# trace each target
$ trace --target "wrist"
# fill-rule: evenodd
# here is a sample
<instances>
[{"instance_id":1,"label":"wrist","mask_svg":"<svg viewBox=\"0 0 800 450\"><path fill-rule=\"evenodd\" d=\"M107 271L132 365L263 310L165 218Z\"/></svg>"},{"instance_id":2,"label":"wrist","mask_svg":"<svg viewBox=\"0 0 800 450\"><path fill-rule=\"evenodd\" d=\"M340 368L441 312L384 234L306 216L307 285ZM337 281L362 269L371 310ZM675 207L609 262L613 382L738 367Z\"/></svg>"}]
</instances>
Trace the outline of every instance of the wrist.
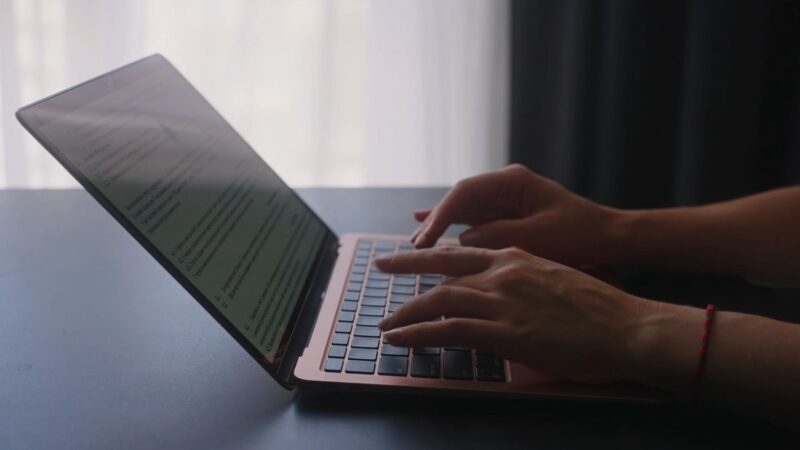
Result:
<instances>
[{"instance_id":1,"label":"wrist","mask_svg":"<svg viewBox=\"0 0 800 450\"><path fill-rule=\"evenodd\" d=\"M628 343L630 374L631 381L662 388L672 392L683 392L690 388L693 382L693 372L697 363L697 353L700 348L704 317L704 313L702 309L642 299L636 319L629 336Z\"/></svg>"},{"instance_id":2,"label":"wrist","mask_svg":"<svg viewBox=\"0 0 800 450\"><path fill-rule=\"evenodd\" d=\"M640 229L645 211L631 210L626 210L611 208L606 208L606 213L608 217L606 234L607 238L606 249L606 266L622 266L627 265L637 258L636 243L636 239L641 233Z\"/></svg>"}]
</instances>

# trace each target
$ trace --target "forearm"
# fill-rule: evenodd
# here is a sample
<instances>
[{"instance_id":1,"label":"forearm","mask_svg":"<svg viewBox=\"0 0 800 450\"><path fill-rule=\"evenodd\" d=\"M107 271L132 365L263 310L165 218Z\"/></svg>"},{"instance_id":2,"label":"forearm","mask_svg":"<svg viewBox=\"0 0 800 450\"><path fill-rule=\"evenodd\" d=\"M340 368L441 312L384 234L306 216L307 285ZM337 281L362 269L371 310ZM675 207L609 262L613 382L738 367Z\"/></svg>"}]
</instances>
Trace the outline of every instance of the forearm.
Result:
<instances>
[{"instance_id":1,"label":"forearm","mask_svg":"<svg viewBox=\"0 0 800 450\"><path fill-rule=\"evenodd\" d=\"M796 425L800 425L800 360L800 326L751 315L723 311L717 313L713 325L702 388L698 398L703 403L747 413L769 416ZM697 364L703 326L704 313L702 309L652 302L634 346L638 381L657 386L676 392L689 392L694 382L693 371Z\"/></svg>"},{"instance_id":2,"label":"forearm","mask_svg":"<svg viewBox=\"0 0 800 450\"><path fill-rule=\"evenodd\" d=\"M615 223L614 233L619 265L645 269L737 275L770 281L793 282L800 281L800 193L800 186L771 191L727 202L695 207L620 212Z\"/></svg>"}]
</instances>

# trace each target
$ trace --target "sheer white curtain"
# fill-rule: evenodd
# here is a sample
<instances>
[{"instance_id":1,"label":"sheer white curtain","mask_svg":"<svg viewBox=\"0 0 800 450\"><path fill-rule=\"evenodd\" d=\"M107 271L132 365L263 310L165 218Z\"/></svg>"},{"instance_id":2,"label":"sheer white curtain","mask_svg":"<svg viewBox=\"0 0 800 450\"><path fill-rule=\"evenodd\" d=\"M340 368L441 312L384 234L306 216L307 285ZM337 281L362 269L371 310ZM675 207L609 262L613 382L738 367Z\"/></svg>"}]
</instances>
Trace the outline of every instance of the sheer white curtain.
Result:
<instances>
[{"instance_id":1,"label":"sheer white curtain","mask_svg":"<svg viewBox=\"0 0 800 450\"><path fill-rule=\"evenodd\" d=\"M62 187L75 185L67 173L16 123L13 113L17 107L150 53L160 52L174 63L286 181L295 186L447 185L463 177L498 167L504 163L507 132L508 60L508 4L500 0L280 0L266 1L244 0L0 0L0 187Z\"/></svg>"}]
</instances>

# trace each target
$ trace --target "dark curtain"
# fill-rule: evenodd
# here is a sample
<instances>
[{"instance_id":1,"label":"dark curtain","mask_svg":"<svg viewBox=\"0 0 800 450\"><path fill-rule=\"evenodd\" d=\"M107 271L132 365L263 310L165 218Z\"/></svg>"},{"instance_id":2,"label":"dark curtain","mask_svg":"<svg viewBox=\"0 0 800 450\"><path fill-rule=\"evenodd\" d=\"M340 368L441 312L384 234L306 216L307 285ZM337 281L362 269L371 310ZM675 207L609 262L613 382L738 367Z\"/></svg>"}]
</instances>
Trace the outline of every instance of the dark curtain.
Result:
<instances>
[{"instance_id":1,"label":"dark curtain","mask_svg":"<svg viewBox=\"0 0 800 450\"><path fill-rule=\"evenodd\" d=\"M607 205L635 208L706 203L800 182L800 1L648 1L512 0L512 58L510 159L558 181L577 192Z\"/></svg>"}]
</instances>

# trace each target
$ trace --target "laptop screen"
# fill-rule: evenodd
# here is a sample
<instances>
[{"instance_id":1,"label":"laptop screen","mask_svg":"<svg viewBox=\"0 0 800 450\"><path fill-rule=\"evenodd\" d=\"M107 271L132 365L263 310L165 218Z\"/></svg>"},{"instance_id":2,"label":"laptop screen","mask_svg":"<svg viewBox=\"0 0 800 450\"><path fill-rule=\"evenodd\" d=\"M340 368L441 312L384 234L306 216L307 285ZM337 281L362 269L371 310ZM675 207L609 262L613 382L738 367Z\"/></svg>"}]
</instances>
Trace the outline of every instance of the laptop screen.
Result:
<instances>
[{"instance_id":1,"label":"laptop screen","mask_svg":"<svg viewBox=\"0 0 800 450\"><path fill-rule=\"evenodd\" d=\"M98 78L19 111L21 120L70 171L95 195L103 197L126 228L135 228L161 261L188 281L271 365L279 356L323 243L330 230L174 68L163 58L156 55Z\"/></svg>"}]
</instances>

